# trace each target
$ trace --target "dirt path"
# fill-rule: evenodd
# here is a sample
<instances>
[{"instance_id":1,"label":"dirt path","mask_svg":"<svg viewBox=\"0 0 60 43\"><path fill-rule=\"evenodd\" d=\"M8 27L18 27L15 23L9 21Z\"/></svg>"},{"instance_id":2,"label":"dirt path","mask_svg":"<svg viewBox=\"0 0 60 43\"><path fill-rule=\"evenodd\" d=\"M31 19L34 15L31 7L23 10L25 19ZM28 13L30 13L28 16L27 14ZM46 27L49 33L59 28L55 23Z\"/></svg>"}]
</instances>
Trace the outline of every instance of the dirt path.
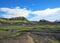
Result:
<instances>
[{"instance_id":1,"label":"dirt path","mask_svg":"<svg viewBox=\"0 0 60 43\"><path fill-rule=\"evenodd\" d=\"M28 38L28 43L35 43L33 39L30 35L30 34L29 32L27 36Z\"/></svg>"}]
</instances>

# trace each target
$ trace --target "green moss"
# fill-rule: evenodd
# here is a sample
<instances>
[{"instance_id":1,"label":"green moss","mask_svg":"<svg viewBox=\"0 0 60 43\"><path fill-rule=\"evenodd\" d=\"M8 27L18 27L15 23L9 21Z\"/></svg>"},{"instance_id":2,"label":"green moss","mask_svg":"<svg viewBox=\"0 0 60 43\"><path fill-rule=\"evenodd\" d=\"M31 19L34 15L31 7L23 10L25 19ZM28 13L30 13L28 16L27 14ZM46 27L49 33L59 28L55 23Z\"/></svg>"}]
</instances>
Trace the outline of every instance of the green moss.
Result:
<instances>
[{"instance_id":1,"label":"green moss","mask_svg":"<svg viewBox=\"0 0 60 43\"><path fill-rule=\"evenodd\" d=\"M56 40L48 39L50 42L55 43L60 43L60 41Z\"/></svg>"}]
</instances>

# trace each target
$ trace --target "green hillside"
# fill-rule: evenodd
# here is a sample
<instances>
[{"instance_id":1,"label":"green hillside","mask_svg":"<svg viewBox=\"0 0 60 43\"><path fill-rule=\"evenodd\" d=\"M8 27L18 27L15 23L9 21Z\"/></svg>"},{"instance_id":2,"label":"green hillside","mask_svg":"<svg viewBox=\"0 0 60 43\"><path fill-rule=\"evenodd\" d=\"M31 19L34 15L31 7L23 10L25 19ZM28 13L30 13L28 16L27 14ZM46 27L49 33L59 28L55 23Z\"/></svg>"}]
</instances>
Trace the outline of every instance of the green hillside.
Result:
<instances>
[{"instance_id":1,"label":"green hillside","mask_svg":"<svg viewBox=\"0 0 60 43\"><path fill-rule=\"evenodd\" d=\"M5 23L6 24L7 23L11 24L20 23L28 23L28 20L26 18L22 17L15 17L13 18L8 18L10 19L6 18L0 18L0 23Z\"/></svg>"}]
</instances>

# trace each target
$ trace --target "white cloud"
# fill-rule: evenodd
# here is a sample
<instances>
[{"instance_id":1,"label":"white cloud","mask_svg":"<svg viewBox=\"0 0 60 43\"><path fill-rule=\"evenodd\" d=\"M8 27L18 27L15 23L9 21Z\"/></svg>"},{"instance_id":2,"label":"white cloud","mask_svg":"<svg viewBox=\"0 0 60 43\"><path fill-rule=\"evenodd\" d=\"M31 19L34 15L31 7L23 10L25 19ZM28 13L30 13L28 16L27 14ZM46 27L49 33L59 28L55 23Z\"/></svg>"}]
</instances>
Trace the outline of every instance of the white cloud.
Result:
<instances>
[{"instance_id":1,"label":"white cloud","mask_svg":"<svg viewBox=\"0 0 60 43\"><path fill-rule=\"evenodd\" d=\"M15 7L17 8L0 8L1 13L2 12L5 12L5 14L3 14L3 17L9 18L14 17L19 17L23 16L24 17L28 17L30 13L31 14L37 15L32 18L33 17L27 18L30 20L35 20L33 21L37 20L37 21L41 19L45 19L43 18L50 20L51 21L52 20L56 20L54 19L56 16L57 19L59 15L60 17L60 8L54 8L52 9L48 8L43 10L31 11L33 10L28 10L25 8ZM57 17L57 15L58 15L58 16ZM54 18L53 17L54 15Z\"/></svg>"},{"instance_id":2,"label":"white cloud","mask_svg":"<svg viewBox=\"0 0 60 43\"><path fill-rule=\"evenodd\" d=\"M27 14L30 14L31 11L26 9L27 8L23 8L17 7L12 9L10 8L0 8L0 11L5 12L7 13L2 16L8 18L15 17L20 17L18 16L22 17L21 16L25 17L29 15Z\"/></svg>"},{"instance_id":3,"label":"white cloud","mask_svg":"<svg viewBox=\"0 0 60 43\"><path fill-rule=\"evenodd\" d=\"M41 19L45 19L45 18L51 21L51 20L56 20L55 15L58 18L58 16L60 16L60 8L54 8L54 9L50 9L50 8L48 8L43 10L37 10L37 11L33 11L32 14L38 15L32 18L30 20L37 20L37 21ZM53 17L50 16L54 15ZM58 15L58 16L57 15ZM49 17L48 16L49 16ZM47 18L46 17L47 17ZM54 18L53 18L54 17ZM54 19L55 18L55 19Z\"/></svg>"},{"instance_id":4,"label":"white cloud","mask_svg":"<svg viewBox=\"0 0 60 43\"><path fill-rule=\"evenodd\" d=\"M57 13L59 10L60 12L60 8L56 8L52 9L48 8L49 9L41 10L40 10L32 12L32 14L35 14L44 16Z\"/></svg>"}]
</instances>

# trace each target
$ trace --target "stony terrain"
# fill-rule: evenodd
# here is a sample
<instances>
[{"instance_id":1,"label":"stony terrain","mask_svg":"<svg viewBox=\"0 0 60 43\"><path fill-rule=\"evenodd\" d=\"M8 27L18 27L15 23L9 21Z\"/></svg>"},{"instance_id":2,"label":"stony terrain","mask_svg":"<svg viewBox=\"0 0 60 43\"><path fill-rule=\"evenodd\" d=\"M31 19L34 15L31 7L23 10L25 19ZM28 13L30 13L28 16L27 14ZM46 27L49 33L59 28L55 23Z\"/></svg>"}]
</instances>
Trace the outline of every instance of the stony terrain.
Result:
<instances>
[{"instance_id":1,"label":"stony terrain","mask_svg":"<svg viewBox=\"0 0 60 43\"><path fill-rule=\"evenodd\" d=\"M0 43L60 43L59 40L60 42L60 30L30 30L18 31L18 32L19 34L15 36L9 36L9 35L14 33L14 32L15 31L15 32L17 31L16 29L16 31L15 30L13 31L11 30L9 30L5 32L0 32ZM7 34L7 37L4 36L6 36ZM9 33L10 34L8 34L8 33Z\"/></svg>"}]
</instances>

